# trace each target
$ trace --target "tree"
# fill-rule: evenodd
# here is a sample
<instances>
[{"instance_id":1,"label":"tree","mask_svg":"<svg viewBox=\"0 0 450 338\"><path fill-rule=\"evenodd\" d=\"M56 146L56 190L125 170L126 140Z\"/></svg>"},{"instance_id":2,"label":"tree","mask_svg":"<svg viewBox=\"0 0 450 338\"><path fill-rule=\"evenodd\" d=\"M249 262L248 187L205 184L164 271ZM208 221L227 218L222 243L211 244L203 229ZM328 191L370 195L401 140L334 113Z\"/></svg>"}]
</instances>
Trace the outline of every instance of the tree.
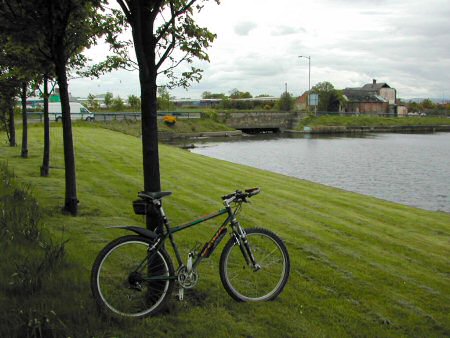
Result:
<instances>
[{"instance_id":1,"label":"tree","mask_svg":"<svg viewBox=\"0 0 450 338\"><path fill-rule=\"evenodd\" d=\"M33 90L39 89L40 93L44 99L44 138L43 161L41 168L41 176L48 176L49 172L50 146L50 125L48 113L48 99L49 95L47 87L49 77L54 75L53 67L49 61L40 52L37 44L26 41L22 41L24 31L20 30L18 32L13 29L5 29L2 36L7 39L2 42L3 50L1 63L5 65L8 64L14 70L9 73L18 80L22 80L22 91L21 95L22 105L22 147L21 156L26 158L28 154L28 135L27 128L28 124L26 110L26 99L27 95L26 90L27 83L31 83ZM0 7L0 15L3 19L2 24L8 28L12 23L7 21L11 19L9 13L4 11L4 7ZM44 92L40 91L39 83L43 80L44 84ZM15 27L17 25L13 22L11 26Z\"/></svg>"},{"instance_id":2,"label":"tree","mask_svg":"<svg viewBox=\"0 0 450 338\"><path fill-rule=\"evenodd\" d=\"M280 109L282 111L290 111L293 109L294 105L294 99L292 95L286 91L281 95L279 100L278 103L278 109Z\"/></svg>"},{"instance_id":3,"label":"tree","mask_svg":"<svg viewBox=\"0 0 450 338\"><path fill-rule=\"evenodd\" d=\"M239 99L252 98L252 95L248 92L242 92L237 89L234 89L230 91L230 99Z\"/></svg>"},{"instance_id":4,"label":"tree","mask_svg":"<svg viewBox=\"0 0 450 338\"><path fill-rule=\"evenodd\" d=\"M27 110L26 106L27 90L28 85L26 81L22 81L21 84L21 93L20 91L21 96L22 116L22 135L21 156L23 158L27 158L28 156L28 129Z\"/></svg>"},{"instance_id":5,"label":"tree","mask_svg":"<svg viewBox=\"0 0 450 338\"><path fill-rule=\"evenodd\" d=\"M0 34L0 108L2 115L2 122L7 133L9 144L12 148L16 146L15 116L14 117L15 98L19 93L20 83L14 75L12 70L13 68L11 54L8 45L8 38L2 31Z\"/></svg>"},{"instance_id":6,"label":"tree","mask_svg":"<svg viewBox=\"0 0 450 338\"><path fill-rule=\"evenodd\" d=\"M319 100L318 109L319 111L334 112L339 111L340 101L341 96L339 93L330 82L324 81L326 82L321 82L317 84L311 88L311 93L319 95Z\"/></svg>"},{"instance_id":7,"label":"tree","mask_svg":"<svg viewBox=\"0 0 450 338\"><path fill-rule=\"evenodd\" d=\"M14 116L15 98L19 92L19 84L16 80L4 77L0 77L0 111L2 114L1 118L6 130L9 143L11 147L16 147L16 142L15 123ZM1 68L0 66L0 75L4 75Z\"/></svg>"},{"instance_id":8,"label":"tree","mask_svg":"<svg viewBox=\"0 0 450 338\"><path fill-rule=\"evenodd\" d=\"M124 107L124 102L120 96L118 96L112 100L112 106L113 110L118 111L123 111Z\"/></svg>"},{"instance_id":9,"label":"tree","mask_svg":"<svg viewBox=\"0 0 450 338\"><path fill-rule=\"evenodd\" d=\"M56 83L53 83L53 87L49 92L48 87L49 77L49 73L48 71L44 73L43 82L43 90L42 94L44 101L44 142L43 159L42 164L40 168L40 173L42 177L46 177L49 175L50 165L50 131L49 108L49 98L50 94L53 90Z\"/></svg>"},{"instance_id":10,"label":"tree","mask_svg":"<svg viewBox=\"0 0 450 338\"><path fill-rule=\"evenodd\" d=\"M170 99L170 94L166 87L158 87L158 92L157 103L158 110L170 110L172 106Z\"/></svg>"},{"instance_id":11,"label":"tree","mask_svg":"<svg viewBox=\"0 0 450 338\"><path fill-rule=\"evenodd\" d=\"M205 51L217 36L202 27L198 26L194 19L194 15L202 9L202 4L208 0L156 0L152 1L132 0L117 0L131 28L139 71L139 76L141 88L142 139L144 182L144 191L155 192L161 191L157 126L157 75L163 73L169 80L168 86L180 85L186 87L193 81L199 81L201 77L201 70L191 66L190 70L184 71L179 77L175 72L176 67L182 62L192 63L195 58L200 60L209 61L208 55ZM147 215L147 224L148 228L155 228L160 224L156 215ZM180 50L180 54L174 52ZM215 0L218 4L220 0Z\"/></svg>"},{"instance_id":12,"label":"tree","mask_svg":"<svg viewBox=\"0 0 450 338\"><path fill-rule=\"evenodd\" d=\"M205 99L221 99L221 100L226 98L226 95L222 93L213 93L206 91L202 93L202 98Z\"/></svg>"},{"instance_id":13,"label":"tree","mask_svg":"<svg viewBox=\"0 0 450 338\"><path fill-rule=\"evenodd\" d=\"M28 84L40 71L40 60L31 53L30 52L30 47L26 46L21 46L13 43L10 35L6 32L2 31L0 38L0 63L2 67L2 78L8 80L11 86L14 82L14 86L20 87L20 92L22 111L22 136L21 157L26 158L28 157L28 128L26 108L26 103ZM14 136L11 140L15 139L14 121L14 115L10 114L9 121L12 122L9 127L10 130L9 135Z\"/></svg>"},{"instance_id":14,"label":"tree","mask_svg":"<svg viewBox=\"0 0 450 338\"><path fill-rule=\"evenodd\" d=\"M94 95L90 93L89 94L87 98L87 104L89 108L95 110L99 108L99 104L97 100L96 99L95 95Z\"/></svg>"},{"instance_id":15,"label":"tree","mask_svg":"<svg viewBox=\"0 0 450 338\"><path fill-rule=\"evenodd\" d=\"M113 98L113 94L111 92L107 92L105 95L104 100L104 102L107 108L109 108L111 106Z\"/></svg>"},{"instance_id":16,"label":"tree","mask_svg":"<svg viewBox=\"0 0 450 338\"><path fill-rule=\"evenodd\" d=\"M65 201L63 210L73 215L78 213L78 202L76 184L76 174L69 100L68 83L68 71L69 63L73 66L82 66L86 60L81 54L82 50L94 44L97 38L105 33L105 25L100 25L102 21L110 23L97 9L101 6L103 0L62 0L58 1L38 0L3 0L0 4L0 29L9 32L14 39L16 44L34 44L42 57L54 66L54 70L59 87L62 111L63 144L64 150L65 174Z\"/></svg>"},{"instance_id":17,"label":"tree","mask_svg":"<svg viewBox=\"0 0 450 338\"><path fill-rule=\"evenodd\" d=\"M434 109L436 106L431 99L427 98L428 99L424 99L421 103L422 108L423 106L423 109Z\"/></svg>"},{"instance_id":18,"label":"tree","mask_svg":"<svg viewBox=\"0 0 450 338\"><path fill-rule=\"evenodd\" d=\"M140 108L141 102L140 98L135 95L129 95L127 101L131 108L135 110L139 110Z\"/></svg>"}]
</instances>

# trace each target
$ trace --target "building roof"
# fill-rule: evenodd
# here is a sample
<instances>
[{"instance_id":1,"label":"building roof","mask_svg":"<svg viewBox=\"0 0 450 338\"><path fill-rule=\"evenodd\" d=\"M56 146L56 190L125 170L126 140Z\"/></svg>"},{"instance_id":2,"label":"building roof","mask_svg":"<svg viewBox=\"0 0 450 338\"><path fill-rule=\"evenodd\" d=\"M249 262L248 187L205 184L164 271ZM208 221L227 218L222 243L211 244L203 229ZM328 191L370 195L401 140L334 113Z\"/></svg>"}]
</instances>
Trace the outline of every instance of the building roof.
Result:
<instances>
[{"instance_id":1,"label":"building roof","mask_svg":"<svg viewBox=\"0 0 450 338\"><path fill-rule=\"evenodd\" d=\"M351 102L378 103L384 103L389 101L383 97L372 92L367 90L363 90L362 88L346 88L344 91L344 97L347 101Z\"/></svg>"},{"instance_id":2,"label":"building roof","mask_svg":"<svg viewBox=\"0 0 450 338\"><path fill-rule=\"evenodd\" d=\"M344 95L347 100L351 102L368 103L382 103L389 102L389 100L380 95L379 96L381 88L392 88L386 83L377 83L375 78L373 82L365 85L359 88L348 88L344 89Z\"/></svg>"},{"instance_id":3,"label":"building roof","mask_svg":"<svg viewBox=\"0 0 450 338\"><path fill-rule=\"evenodd\" d=\"M374 82L374 83L367 84L362 87L361 89L369 91L378 91L383 88L391 88L388 84L384 83L378 83Z\"/></svg>"},{"instance_id":4,"label":"building roof","mask_svg":"<svg viewBox=\"0 0 450 338\"><path fill-rule=\"evenodd\" d=\"M346 88L345 90L365 91L368 92L379 93L379 91L383 88L392 88L386 83L377 83L375 78L374 80L373 78L373 82L368 84L363 85L365 86L354 88Z\"/></svg>"}]
</instances>

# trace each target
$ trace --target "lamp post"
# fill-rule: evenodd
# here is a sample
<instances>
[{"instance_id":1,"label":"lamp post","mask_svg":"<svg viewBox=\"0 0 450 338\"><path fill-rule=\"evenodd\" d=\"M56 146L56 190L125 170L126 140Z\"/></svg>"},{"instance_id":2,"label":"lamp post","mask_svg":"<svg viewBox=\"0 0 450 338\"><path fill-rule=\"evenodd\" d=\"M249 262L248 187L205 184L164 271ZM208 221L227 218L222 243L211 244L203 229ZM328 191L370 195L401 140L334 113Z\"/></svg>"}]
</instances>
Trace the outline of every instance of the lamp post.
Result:
<instances>
[{"instance_id":1,"label":"lamp post","mask_svg":"<svg viewBox=\"0 0 450 338\"><path fill-rule=\"evenodd\" d=\"M309 73L308 88L308 92L307 107L308 112L309 110L310 97L311 83L311 57L309 56L297 56L300 58L304 58L308 59L309 63Z\"/></svg>"}]
</instances>

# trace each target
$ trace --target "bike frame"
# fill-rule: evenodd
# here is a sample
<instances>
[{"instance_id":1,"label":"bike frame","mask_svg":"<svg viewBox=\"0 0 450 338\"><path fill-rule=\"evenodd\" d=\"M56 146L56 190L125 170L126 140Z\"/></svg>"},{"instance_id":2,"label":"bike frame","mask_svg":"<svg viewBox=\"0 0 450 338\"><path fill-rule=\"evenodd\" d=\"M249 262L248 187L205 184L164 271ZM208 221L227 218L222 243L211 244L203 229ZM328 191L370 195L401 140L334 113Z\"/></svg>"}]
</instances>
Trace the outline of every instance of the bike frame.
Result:
<instances>
[{"instance_id":1,"label":"bike frame","mask_svg":"<svg viewBox=\"0 0 450 338\"><path fill-rule=\"evenodd\" d=\"M240 226L236 219L236 215L240 208L239 206L233 210L232 206L227 206L219 211L203 216L189 222L173 227L171 227L162 207L161 205L159 209L164 222L165 232L159 234L153 245L149 249L149 254L145 260L135 269L138 270L144 266L148 260L150 263L157 252L164 244L167 239L169 239L174 251L178 264L178 269L184 265L184 264L174 239L173 234L184 230L217 217L227 214L227 217L216 231L212 237L204 246L201 252L200 252L192 263L192 269L194 269L200 264L202 260L210 256L223 238L225 234L226 228L230 223L233 229L233 233L242 237L242 234L238 235L238 230ZM143 278L146 280L177 279L177 275L166 277L158 276ZM253 255L248 255L242 247L241 247L245 260L254 263Z\"/></svg>"}]
</instances>

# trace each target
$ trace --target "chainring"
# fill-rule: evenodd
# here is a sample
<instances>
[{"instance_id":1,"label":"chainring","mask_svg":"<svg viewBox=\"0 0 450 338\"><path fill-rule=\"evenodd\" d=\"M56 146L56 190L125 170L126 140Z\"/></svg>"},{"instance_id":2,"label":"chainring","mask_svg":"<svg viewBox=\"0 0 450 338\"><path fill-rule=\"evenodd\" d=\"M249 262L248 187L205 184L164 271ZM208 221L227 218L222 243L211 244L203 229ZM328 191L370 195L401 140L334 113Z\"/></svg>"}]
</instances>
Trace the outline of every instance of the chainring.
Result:
<instances>
[{"instance_id":1,"label":"chainring","mask_svg":"<svg viewBox=\"0 0 450 338\"><path fill-rule=\"evenodd\" d=\"M198 275L197 271L194 270L189 273L187 272L187 268L183 265L178 271L178 282L180 286L186 289L188 289L192 288L196 286L198 282Z\"/></svg>"}]
</instances>

